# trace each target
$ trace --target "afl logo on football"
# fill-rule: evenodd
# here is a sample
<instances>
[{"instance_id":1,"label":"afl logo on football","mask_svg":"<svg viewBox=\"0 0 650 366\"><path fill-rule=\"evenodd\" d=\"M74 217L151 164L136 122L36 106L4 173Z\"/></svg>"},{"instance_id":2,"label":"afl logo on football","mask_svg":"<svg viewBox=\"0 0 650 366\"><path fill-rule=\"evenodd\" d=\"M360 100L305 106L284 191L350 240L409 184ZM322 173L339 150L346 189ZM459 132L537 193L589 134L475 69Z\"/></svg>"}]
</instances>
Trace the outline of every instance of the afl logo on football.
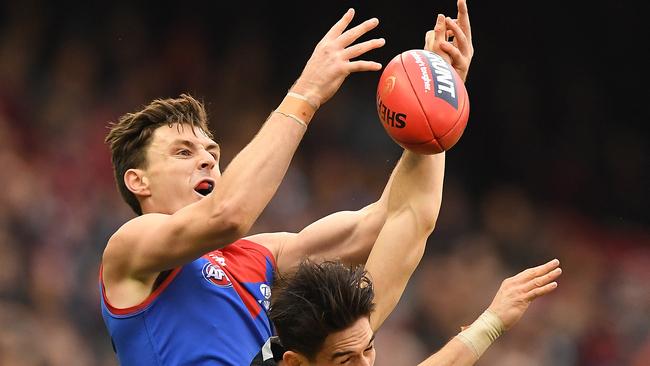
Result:
<instances>
[{"instance_id":1,"label":"afl logo on football","mask_svg":"<svg viewBox=\"0 0 650 366\"><path fill-rule=\"evenodd\" d=\"M215 285L225 288L232 287L232 284L225 271L217 265L208 262L204 266L202 270L202 274L206 280Z\"/></svg>"},{"instance_id":2,"label":"afl logo on football","mask_svg":"<svg viewBox=\"0 0 650 366\"><path fill-rule=\"evenodd\" d=\"M385 83L384 88L382 95L383 96L385 96L389 94L393 91L395 85L396 79L396 77L394 76L390 76L386 79Z\"/></svg>"}]
</instances>

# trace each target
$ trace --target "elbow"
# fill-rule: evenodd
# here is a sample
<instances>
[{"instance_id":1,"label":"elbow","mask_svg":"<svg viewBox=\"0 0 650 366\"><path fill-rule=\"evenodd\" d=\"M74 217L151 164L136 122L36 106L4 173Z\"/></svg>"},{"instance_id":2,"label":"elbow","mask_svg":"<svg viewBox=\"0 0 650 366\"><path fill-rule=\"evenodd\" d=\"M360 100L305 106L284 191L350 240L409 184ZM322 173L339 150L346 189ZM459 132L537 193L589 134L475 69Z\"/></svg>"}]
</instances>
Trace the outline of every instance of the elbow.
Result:
<instances>
[{"instance_id":1,"label":"elbow","mask_svg":"<svg viewBox=\"0 0 650 366\"><path fill-rule=\"evenodd\" d=\"M440 209L440 205L427 205L427 206L419 208L415 210L415 214L421 231L428 235L432 233L435 229Z\"/></svg>"},{"instance_id":2,"label":"elbow","mask_svg":"<svg viewBox=\"0 0 650 366\"><path fill-rule=\"evenodd\" d=\"M431 234L434 230L436 225L437 217L433 218L429 218L421 220L421 224L422 230L427 236Z\"/></svg>"},{"instance_id":3,"label":"elbow","mask_svg":"<svg viewBox=\"0 0 650 366\"><path fill-rule=\"evenodd\" d=\"M212 211L209 221L211 227L218 227L219 237L223 240L230 243L242 238L242 237L246 235L252 226L253 220L248 220L242 209L236 205L228 201L223 201L216 205Z\"/></svg>"},{"instance_id":4,"label":"elbow","mask_svg":"<svg viewBox=\"0 0 650 366\"><path fill-rule=\"evenodd\" d=\"M247 225L241 221L235 220L229 220L227 228L227 237L229 238L228 242L233 242L238 240L244 237L249 231L252 225Z\"/></svg>"},{"instance_id":5,"label":"elbow","mask_svg":"<svg viewBox=\"0 0 650 366\"><path fill-rule=\"evenodd\" d=\"M414 210L413 215L411 219L415 226L417 232L421 235L425 236L429 236L434 230L436 225L437 219L437 213L432 212L428 209L426 213L421 210Z\"/></svg>"}]
</instances>

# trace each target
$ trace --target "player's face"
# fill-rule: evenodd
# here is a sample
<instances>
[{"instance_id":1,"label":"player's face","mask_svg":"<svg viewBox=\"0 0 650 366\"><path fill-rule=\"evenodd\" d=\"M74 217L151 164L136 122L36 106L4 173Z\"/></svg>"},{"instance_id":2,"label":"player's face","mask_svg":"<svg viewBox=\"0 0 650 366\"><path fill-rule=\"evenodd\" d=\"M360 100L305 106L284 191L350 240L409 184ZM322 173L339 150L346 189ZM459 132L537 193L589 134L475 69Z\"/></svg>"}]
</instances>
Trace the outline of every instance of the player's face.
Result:
<instances>
[{"instance_id":1,"label":"player's face","mask_svg":"<svg viewBox=\"0 0 650 366\"><path fill-rule=\"evenodd\" d=\"M147 151L147 168L143 171L149 185L150 193L148 200L148 208L155 212L171 214L192 203L200 200L210 193L220 177L219 162L220 153L219 146L196 126L193 131L190 124L174 124L170 126L162 126L155 130L149 147Z\"/></svg>"},{"instance_id":2,"label":"player's face","mask_svg":"<svg viewBox=\"0 0 650 366\"><path fill-rule=\"evenodd\" d=\"M326 339L320 351L316 357L314 366L330 366L335 365L358 366L368 366L373 365L375 360L374 335L368 318L364 317L359 320L349 327L343 330L329 335Z\"/></svg>"}]
</instances>

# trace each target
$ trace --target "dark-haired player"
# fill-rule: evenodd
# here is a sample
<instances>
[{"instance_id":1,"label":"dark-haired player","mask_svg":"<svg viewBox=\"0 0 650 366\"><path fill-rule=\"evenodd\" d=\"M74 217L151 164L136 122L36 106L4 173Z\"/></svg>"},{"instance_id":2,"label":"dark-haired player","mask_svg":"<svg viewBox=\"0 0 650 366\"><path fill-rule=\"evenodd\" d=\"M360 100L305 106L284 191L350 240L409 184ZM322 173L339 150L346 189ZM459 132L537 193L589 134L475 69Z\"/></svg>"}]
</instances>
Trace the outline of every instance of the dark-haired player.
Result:
<instances>
[{"instance_id":1,"label":"dark-haired player","mask_svg":"<svg viewBox=\"0 0 650 366\"><path fill-rule=\"evenodd\" d=\"M438 213L428 202L439 202L442 191L444 156L440 154L432 156L423 156L406 151L400 161L401 169L394 177L388 193L387 218L370 253L365 268L351 268L339 262L316 263L312 261L303 262L295 273L279 282L274 295L269 315L276 328L278 338L271 338L253 361L253 365L311 366L348 365L372 365L375 359L374 334L396 306L412 274L423 255L428 237L432 232ZM526 270L504 281L487 310L472 324L447 343L442 349L424 361L421 365L473 365L494 340L503 332L517 323L533 300L554 290L557 286L556 280L562 273L557 259L543 265ZM445 19L439 16L434 33L444 34ZM432 40L429 46L435 50L439 42Z\"/></svg>"},{"instance_id":2,"label":"dark-haired player","mask_svg":"<svg viewBox=\"0 0 650 366\"><path fill-rule=\"evenodd\" d=\"M329 366L333 365L372 366L375 360L374 335L397 304L409 279L423 255L427 238L433 230L432 223L438 215L426 203L437 199L438 193L425 188L436 184L442 179L441 172L431 168L430 158L407 152L401 162L405 168L405 174L396 175L389 194L387 219L370 254L364 269L360 267L352 268L337 262L316 263L312 261L304 261L295 273L279 282L272 299L270 317L277 329L277 338L270 338L251 365L312 366ZM557 259L540 266L528 269L504 281L487 310L473 323L448 342L443 348L420 364L424 366L445 365L462 366L473 365L485 351L501 334L519 321L532 301L554 290L557 286L556 280L562 273Z\"/></svg>"},{"instance_id":3,"label":"dark-haired player","mask_svg":"<svg viewBox=\"0 0 650 366\"><path fill-rule=\"evenodd\" d=\"M303 262L292 276L282 281L276 289L270 313L271 318L277 328L278 336L269 339L251 365L256 366L294 366L373 365L375 360L374 340L376 331L396 303L386 296L387 287L374 289L377 280L385 281L394 270L412 270L411 264L402 267L379 269L374 262L378 260L389 262L396 252L405 250L404 246L395 243L408 243L416 237L407 234L407 238L388 237L380 238L373 250L367 266L367 271L360 267L352 268L339 262L316 263L309 261ZM553 260L541 266L527 269L513 277L504 280L490 306L476 321L453 338L440 350L422 362L422 366L448 365L459 366L473 365L483 353L504 331L509 329L519 321L533 300L554 290L558 286L555 281L560 274L559 261ZM398 298L407 281L398 281L390 284ZM413 250L407 249L406 255L417 256L416 252L422 248L423 244ZM390 217L384 230L390 229L391 221ZM402 223L400 219L395 219L395 225Z\"/></svg>"},{"instance_id":4,"label":"dark-haired player","mask_svg":"<svg viewBox=\"0 0 650 366\"><path fill-rule=\"evenodd\" d=\"M387 197L387 218L366 263L365 272L359 268L352 270L338 262L319 264L309 261L302 263L296 273L281 283L272 301L270 316L276 327L279 338L271 338L253 361L252 365L274 365L279 362L284 366L322 366L338 364L353 365L372 365L374 361L374 334L397 304L409 279L423 255L427 238L431 233L438 214L444 168L444 155L422 156L406 151L393 177ZM533 300L554 290L557 285L555 281L560 274L559 261L553 260L539 267L528 269L504 281L489 308L472 324L455 337L438 352L423 362L422 365L472 365L495 339L505 330L516 324ZM472 55L467 7L464 0L460 0L458 22L439 16L434 31L427 33L425 48L451 56L454 65L468 65ZM455 36L455 47L447 43L447 26ZM431 206L430 202L438 202L438 206Z\"/></svg>"},{"instance_id":5,"label":"dark-haired player","mask_svg":"<svg viewBox=\"0 0 650 366\"><path fill-rule=\"evenodd\" d=\"M439 202L442 192L444 156L440 154L432 156L422 156L406 151L400 161L401 169L394 177L388 193L387 218L372 249L364 269L359 267L353 269L338 262L317 263L310 261L303 262L295 273L280 282L272 300L270 316L277 330L278 337L269 339L252 364L269 366L278 364L285 366L373 365L375 360L374 335L397 304L409 279L423 255L428 237L431 233L438 214L428 202ZM517 323L533 300L554 290L557 286L556 280L560 275L559 261L553 260L543 265L526 270L504 281L487 310L472 324L447 343L442 349L421 363L421 365L473 365L494 340L503 332ZM466 4L460 0L458 24L439 15L434 31L427 33L425 48L444 54L448 26L452 29L460 49L467 49L463 43L470 35Z\"/></svg>"}]
</instances>

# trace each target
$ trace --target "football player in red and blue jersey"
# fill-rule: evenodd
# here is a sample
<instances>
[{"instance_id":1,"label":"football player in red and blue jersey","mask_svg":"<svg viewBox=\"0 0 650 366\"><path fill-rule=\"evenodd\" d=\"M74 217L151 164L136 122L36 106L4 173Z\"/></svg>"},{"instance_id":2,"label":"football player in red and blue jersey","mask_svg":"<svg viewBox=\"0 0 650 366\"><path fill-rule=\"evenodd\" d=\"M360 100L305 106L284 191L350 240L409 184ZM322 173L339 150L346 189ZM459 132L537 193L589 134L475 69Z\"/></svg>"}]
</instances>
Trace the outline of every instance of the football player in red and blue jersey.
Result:
<instances>
[{"instance_id":1,"label":"football player in red and blue jersey","mask_svg":"<svg viewBox=\"0 0 650 366\"><path fill-rule=\"evenodd\" d=\"M381 64L357 59L370 50L383 46L384 39L356 40L378 25L378 19L371 19L349 29L355 11L350 9L328 32L318 44L300 76L251 142L235 157L222 175L219 168L220 146L212 139L203 105L189 95L174 99L156 100L139 112L126 114L113 124L106 140L110 146L117 186L124 199L138 215L118 229L110 238L103 254L100 272L101 305L103 316L120 363L124 365L247 365L274 331L267 314L274 274L288 272L303 258L340 258L350 263L364 263L385 220L387 193L376 202L358 211L340 212L319 220L298 233L262 234L242 239L276 191L315 111L332 96L350 73L381 70ZM391 184L390 179L384 192L388 192Z\"/></svg>"}]
</instances>

